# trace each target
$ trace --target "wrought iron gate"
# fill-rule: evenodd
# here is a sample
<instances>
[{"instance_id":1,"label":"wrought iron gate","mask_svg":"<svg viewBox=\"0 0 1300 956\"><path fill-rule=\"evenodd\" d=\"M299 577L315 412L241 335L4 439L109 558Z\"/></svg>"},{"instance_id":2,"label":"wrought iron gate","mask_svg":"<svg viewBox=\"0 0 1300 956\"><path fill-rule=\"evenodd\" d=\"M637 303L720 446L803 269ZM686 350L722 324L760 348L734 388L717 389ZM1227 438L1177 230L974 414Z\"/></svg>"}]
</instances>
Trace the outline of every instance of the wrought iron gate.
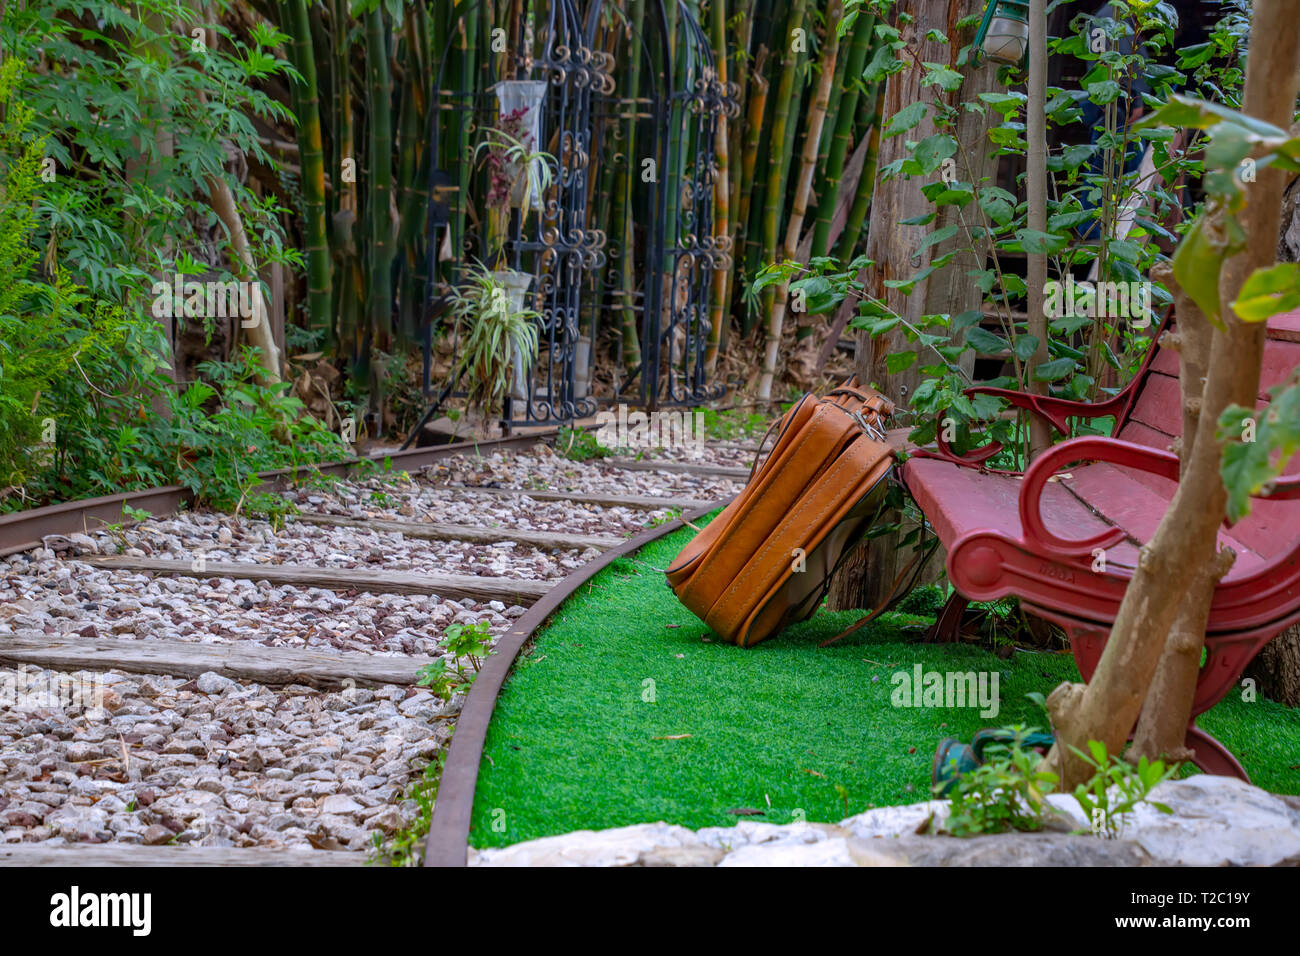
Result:
<instances>
[{"instance_id":1,"label":"wrought iron gate","mask_svg":"<svg viewBox=\"0 0 1300 956\"><path fill-rule=\"evenodd\" d=\"M708 38L682 0L648 0L655 44L631 29L618 6L598 0L530 0L509 48L522 52L511 59L507 77L487 73L490 89L445 90L445 53L435 85L431 155L439 157L440 115L451 109L457 117L458 156L472 164L475 131L497 121L496 84L503 80L546 82L541 108L541 148L550 152L551 185L537 214L512 213L504 249L509 267L534 277L530 293L539 335L538 358L525 370L523 386L506 401L505 418L509 424L552 423L590 416L598 407L589 382L596 344L582 334L583 312L608 307L636 312L642 364L607 398L624 399L635 381L641 405L698 404L723 392L708 384L706 367L714 275L731 267L729 237L714 237L715 140L718 122L735 110L734 94L719 83ZM591 224L593 178L600 174L604 137L617 138L628 120L645 128L637 137L637 155L624 155L624 175L641 172L644 159L654 160L646 220L635 227L631 244ZM431 261L442 247L442 281L455 285L468 261L483 253L484 237L466 226L473 170L460 169L434 172L429 222ZM615 69L633 43L651 67L652 87L630 102L616 96ZM667 4L676 4L676 38L671 36ZM430 261L431 300L438 262ZM439 229L445 230L445 242L435 241ZM479 15L470 6L461 17Z\"/></svg>"}]
</instances>

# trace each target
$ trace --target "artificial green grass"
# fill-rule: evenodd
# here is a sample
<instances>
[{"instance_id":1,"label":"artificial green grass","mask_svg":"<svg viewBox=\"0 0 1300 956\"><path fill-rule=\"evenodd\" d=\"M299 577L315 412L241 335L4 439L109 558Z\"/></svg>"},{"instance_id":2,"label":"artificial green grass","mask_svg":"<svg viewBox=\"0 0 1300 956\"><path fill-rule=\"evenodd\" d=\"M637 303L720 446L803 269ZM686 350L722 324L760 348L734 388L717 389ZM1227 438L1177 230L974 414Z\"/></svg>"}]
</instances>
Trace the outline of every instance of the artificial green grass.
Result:
<instances>
[{"instance_id":1,"label":"artificial green grass","mask_svg":"<svg viewBox=\"0 0 1300 956\"><path fill-rule=\"evenodd\" d=\"M685 529L610 565L562 606L517 664L497 703L481 766L469 843L476 847L498 846L557 833L662 820L691 827L729 825L746 818L774 822L838 820L875 806L911 803L928 798L932 757L940 738L952 735L968 742L977 729L1020 722L1043 727L1047 718L1025 695L1080 678L1069 654L1018 652L1008 660L971 646L911 644L933 618L892 612L835 646L816 646L859 618L860 612L823 612L748 650L722 643L672 596L661 573L693 534ZM1300 712L1262 699L1247 704L1233 694L1198 722L1236 754L1257 784L1275 792L1300 793ZM893 675L919 664L926 670L998 672L1001 707L996 717L981 717L978 709L893 707Z\"/></svg>"}]
</instances>

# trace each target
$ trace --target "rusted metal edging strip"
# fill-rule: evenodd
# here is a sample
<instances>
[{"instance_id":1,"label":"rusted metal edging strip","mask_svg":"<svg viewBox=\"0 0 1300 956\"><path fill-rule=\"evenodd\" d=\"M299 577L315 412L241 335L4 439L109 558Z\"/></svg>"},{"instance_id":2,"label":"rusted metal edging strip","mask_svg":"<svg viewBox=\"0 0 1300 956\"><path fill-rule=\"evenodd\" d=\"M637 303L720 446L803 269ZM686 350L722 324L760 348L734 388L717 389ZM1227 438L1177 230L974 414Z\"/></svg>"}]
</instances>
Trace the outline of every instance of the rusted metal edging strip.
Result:
<instances>
[{"instance_id":1,"label":"rusted metal edging strip","mask_svg":"<svg viewBox=\"0 0 1300 956\"><path fill-rule=\"evenodd\" d=\"M95 531L109 524L123 521L123 507L128 506L146 511L155 516L171 515L192 499L191 491L181 486L173 485L68 502L0 515L0 557L40 547L43 536ZM367 459L351 459L339 462L274 470L258 473L264 484L282 488L296 477L313 471L343 476L367 460L377 464L390 459L395 467L415 469L459 453L488 452L502 448L527 447L545 441L554 431L547 431L496 439L464 442L386 453Z\"/></svg>"},{"instance_id":2,"label":"rusted metal edging strip","mask_svg":"<svg viewBox=\"0 0 1300 956\"><path fill-rule=\"evenodd\" d=\"M486 735L499 693L523 645L572 594L608 565L685 526L684 522L694 520L728 504L726 499L694 510L663 525L646 530L572 571L526 612L498 642L471 687L456 723L441 778L426 843L425 867L463 867L467 864L469 832L478 774Z\"/></svg>"}]
</instances>

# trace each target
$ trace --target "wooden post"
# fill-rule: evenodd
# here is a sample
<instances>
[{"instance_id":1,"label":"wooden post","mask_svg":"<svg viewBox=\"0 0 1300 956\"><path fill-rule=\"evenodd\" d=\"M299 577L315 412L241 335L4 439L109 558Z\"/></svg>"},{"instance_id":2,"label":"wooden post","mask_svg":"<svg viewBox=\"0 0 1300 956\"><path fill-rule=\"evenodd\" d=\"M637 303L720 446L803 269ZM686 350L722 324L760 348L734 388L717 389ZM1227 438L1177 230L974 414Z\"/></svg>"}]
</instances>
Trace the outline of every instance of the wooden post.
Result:
<instances>
[{"instance_id":1,"label":"wooden post","mask_svg":"<svg viewBox=\"0 0 1300 956\"><path fill-rule=\"evenodd\" d=\"M981 307L982 293L966 272L984 266L983 255L959 254L952 263L918 284L910 297L883 285L886 280L909 277L933 260L967 243L961 232L953 239L916 253L927 234L957 221L957 206L944 206L929 226L902 226L901 221L935 211L921 191L930 180L897 178L877 181L871 208L866 253L876 264L859 275L869 292L919 328L922 315L942 313L954 314ZM898 52L910 67L889 77L884 90L881 125L907 105L934 97L934 88L921 85L929 63L941 63L965 73L961 89L950 95L949 103L975 100L980 93L997 89L996 68L987 62L976 68L956 64L959 51L971 40L971 30L958 35L955 24L984 10L983 0L952 0L918 6L913 23L901 28L906 47ZM830 608L873 608L885 597L898 572L911 560L911 552L900 552L897 535L885 535L859 548L837 573L829 594ZM886 355L916 349L899 330L874 340L859 332L857 370L860 380L876 386L904 410L920 379L921 360L900 374L888 374L885 364ZM953 133L965 149L955 158L959 180L970 182L993 176L996 170L987 139L988 119L978 112L963 112ZM906 142L917 142L937 132L930 117L904 135L880 139L878 164L881 169L911 153ZM932 30L948 36L948 43L927 37ZM930 568L942 570L942 563L935 561Z\"/></svg>"}]
</instances>

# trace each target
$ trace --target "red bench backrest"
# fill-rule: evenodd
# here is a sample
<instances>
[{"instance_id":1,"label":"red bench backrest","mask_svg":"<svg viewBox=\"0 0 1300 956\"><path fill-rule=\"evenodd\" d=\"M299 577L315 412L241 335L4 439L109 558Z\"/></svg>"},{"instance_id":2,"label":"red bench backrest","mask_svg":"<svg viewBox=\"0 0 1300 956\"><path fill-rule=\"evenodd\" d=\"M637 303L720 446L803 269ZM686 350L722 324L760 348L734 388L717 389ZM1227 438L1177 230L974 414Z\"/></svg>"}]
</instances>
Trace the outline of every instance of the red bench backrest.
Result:
<instances>
[{"instance_id":1,"label":"red bench backrest","mask_svg":"<svg viewBox=\"0 0 1300 956\"><path fill-rule=\"evenodd\" d=\"M1172 349L1158 349L1143 372L1135 400L1119 423L1115 437L1159 449L1167 449L1182 430L1181 400L1178 380L1179 357ZM1300 533L1300 508L1293 502L1256 500L1248 517L1234 527L1233 535L1265 557L1293 548ZM1286 381L1300 364L1300 309L1273 317L1268 323L1268 336L1263 359L1257 407L1262 408L1268 403L1270 389ZM1287 465L1286 475L1300 474L1300 454Z\"/></svg>"}]
</instances>

